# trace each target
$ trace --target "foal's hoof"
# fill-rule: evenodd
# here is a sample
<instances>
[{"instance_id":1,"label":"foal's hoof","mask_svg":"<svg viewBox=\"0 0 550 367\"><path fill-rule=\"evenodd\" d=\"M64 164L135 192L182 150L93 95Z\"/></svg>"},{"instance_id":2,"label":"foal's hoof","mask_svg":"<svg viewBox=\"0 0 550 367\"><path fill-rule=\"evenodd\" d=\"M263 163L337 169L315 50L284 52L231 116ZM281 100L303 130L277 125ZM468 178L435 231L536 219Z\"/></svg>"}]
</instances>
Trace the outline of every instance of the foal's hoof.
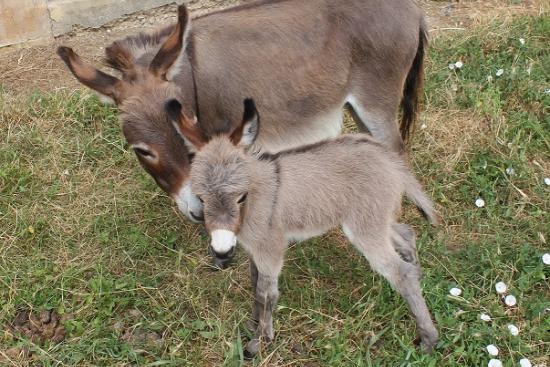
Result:
<instances>
[{"instance_id":1,"label":"foal's hoof","mask_svg":"<svg viewBox=\"0 0 550 367\"><path fill-rule=\"evenodd\" d=\"M260 340L258 339L251 339L247 344L243 352L244 358L248 359L252 359L253 358L258 354L260 347Z\"/></svg>"},{"instance_id":2,"label":"foal's hoof","mask_svg":"<svg viewBox=\"0 0 550 367\"><path fill-rule=\"evenodd\" d=\"M428 334L425 334L420 336L421 342L421 347L424 352L430 355L433 351L438 342L439 338L437 331L434 330L434 331Z\"/></svg>"}]
</instances>

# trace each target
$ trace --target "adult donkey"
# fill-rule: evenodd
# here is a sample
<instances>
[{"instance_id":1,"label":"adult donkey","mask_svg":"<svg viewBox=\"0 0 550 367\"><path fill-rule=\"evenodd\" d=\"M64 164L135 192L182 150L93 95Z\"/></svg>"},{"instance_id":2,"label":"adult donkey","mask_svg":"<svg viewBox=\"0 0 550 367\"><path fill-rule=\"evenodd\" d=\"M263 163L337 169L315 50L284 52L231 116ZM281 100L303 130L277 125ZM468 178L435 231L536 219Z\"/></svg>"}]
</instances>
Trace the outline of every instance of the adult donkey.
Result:
<instances>
[{"instance_id":1,"label":"adult donkey","mask_svg":"<svg viewBox=\"0 0 550 367\"><path fill-rule=\"evenodd\" d=\"M241 102L245 97L253 97L262 113L263 123L256 144L261 150L274 152L336 136L341 131L343 118L342 108L347 104L351 107L358 125L397 151L403 151L403 138L407 137L415 118L422 77L426 31L422 12L413 0L260 0L189 19L185 6L178 7L178 23L153 33L127 37L106 48L106 62L121 73L120 79L107 74L86 63L69 47L59 47L58 53L79 81L97 92L114 100L120 111L123 133L144 168L155 180L160 187L175 199L181 211L195 221L200 221L203 216L201 204L191 191L188 176L193 152L189 150L174 129L164 109L166 100L175 98L182 102L184 119L199 121L200 130L206 137L232 130L242 115ZM403 109L403 117L399 128L396 117L399 104Z\"/></svg>"}]
</instances>

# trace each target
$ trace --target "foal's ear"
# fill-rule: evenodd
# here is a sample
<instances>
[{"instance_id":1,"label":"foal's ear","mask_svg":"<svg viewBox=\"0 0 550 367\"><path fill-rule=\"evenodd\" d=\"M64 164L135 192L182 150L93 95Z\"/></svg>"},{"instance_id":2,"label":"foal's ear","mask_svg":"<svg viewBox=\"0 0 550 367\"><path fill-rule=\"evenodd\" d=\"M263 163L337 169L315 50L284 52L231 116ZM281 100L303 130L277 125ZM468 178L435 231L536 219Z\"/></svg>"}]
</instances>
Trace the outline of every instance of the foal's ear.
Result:
<instances>
[{"instance_id":1,"label":"foal's ear","mask_svg":"<svg viewBox=\"0 0 550 367\"><path fill-rule=\"evenodd\" d=\"M234 144L238 146L247 147L254 143L256 139L259 132L259 115L257 110L253 99L249 98L244 100L244 108L243 119L241 125L236 128L232 133L230 138Z\"/></svg>"},{"instance_id":2,"label":"foal's ear","mask_svg":"<svg viewBox=\"0 0 550 367\"><path fill-rule=\"evenodd\" d=\"M172 67L177 67L177 61L186 43L186 39L190 29L189 15L185 5L180 5L178 8L178 21L173 31L161 47L149 66L149 70L155 75L165 80L167 79L167 75Z\"/></svg>"},{"instance_id":3,"label":"foal's ear","mask_svg":"<svg viewBox=\"0 0 550 367\"><path fill-rule=\"evenodd\" d=\"M198 151L207 143L207 139L197 126L196 119L189 119L183 112L181 103L175 99L172 99L165 103L165 109L172 124L180 136L184 139L191 151Z\"/></svg>"},{"instance_id":4,"label":"foal's ear","mask_svg":"<svg viewBox=\"0 0 550 367\"><path fill-rule=\"evenodd\" d=\"M114 100L117 105L123 100L123 82L120 80L97 69L90 65L83 62L81 58L69 47L60 46L57 50L57 53L66 64L75 77L83 84L105 96L106 96Z\"/></svg>"}]
</instances>

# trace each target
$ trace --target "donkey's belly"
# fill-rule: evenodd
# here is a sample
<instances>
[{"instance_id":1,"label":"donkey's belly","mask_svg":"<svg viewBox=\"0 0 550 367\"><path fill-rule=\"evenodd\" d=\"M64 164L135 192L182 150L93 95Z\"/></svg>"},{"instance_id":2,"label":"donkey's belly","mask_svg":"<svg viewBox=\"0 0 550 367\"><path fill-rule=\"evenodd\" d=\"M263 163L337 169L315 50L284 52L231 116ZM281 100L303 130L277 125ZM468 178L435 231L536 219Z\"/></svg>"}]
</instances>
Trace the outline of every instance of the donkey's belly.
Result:
<instances>
[{"instance_id":1,"label":"donkey's belly","mask_svg":"<svg viewBox=\"0 0 550 367\"><path fill-rule=\"evenodd\" d=\"M305 121L301 121L294 126L288 126L284 129L264 129L265 133L258 138L257 145L261 151L274 153L280 151L293 148L331 138L338 136L341 132L343 124L343 111L341 105L337 108Z\"/></svg>"}]
</instances>

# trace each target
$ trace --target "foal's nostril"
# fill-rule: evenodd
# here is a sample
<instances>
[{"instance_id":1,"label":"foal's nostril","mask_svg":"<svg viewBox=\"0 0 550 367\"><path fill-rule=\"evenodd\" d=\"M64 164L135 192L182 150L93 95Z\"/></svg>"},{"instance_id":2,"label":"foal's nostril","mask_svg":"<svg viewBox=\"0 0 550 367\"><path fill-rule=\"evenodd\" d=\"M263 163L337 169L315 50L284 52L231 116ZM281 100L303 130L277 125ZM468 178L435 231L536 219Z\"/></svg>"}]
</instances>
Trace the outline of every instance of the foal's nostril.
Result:
<instances>
[{"instance_id":1,"label":"foal's nostril","mask_svg":"<svg viewBox=\"0 0 550 367\"><path fill-rule=\"evenodd\" d=\"M232 248L228 251L226 253L220 254L214 251L214 250L210 245L209 250L214 259L214 266L219 269L223 269L227 268L233 257L235 253L236 249L235 247Z\"/></svg>"},{"instance_id":2,"label":"foal's nostril","mask_svg":"<svg viewBox=\"0 0 550 367\"><path fill-rule=\"evenodd\" d=\"M219 253L215 251L212 247L210 247L212 255L218 259L223 260L227 259L231 259L234 256L235 252L235 247L233 247L228 251L224 253Z\"/></svg>"},{"instance_id":3,"label":"foal's nostril","mask_svg":"<svg viewBox=\"0 0 550 367\"><path fill-rule=\"evenodd\" d=\"M193 220L197 221L198 222L204 222L204 214L199 215L195 215L194 213L190 211L189 213Z\"/></svg>"}]
</instances>

